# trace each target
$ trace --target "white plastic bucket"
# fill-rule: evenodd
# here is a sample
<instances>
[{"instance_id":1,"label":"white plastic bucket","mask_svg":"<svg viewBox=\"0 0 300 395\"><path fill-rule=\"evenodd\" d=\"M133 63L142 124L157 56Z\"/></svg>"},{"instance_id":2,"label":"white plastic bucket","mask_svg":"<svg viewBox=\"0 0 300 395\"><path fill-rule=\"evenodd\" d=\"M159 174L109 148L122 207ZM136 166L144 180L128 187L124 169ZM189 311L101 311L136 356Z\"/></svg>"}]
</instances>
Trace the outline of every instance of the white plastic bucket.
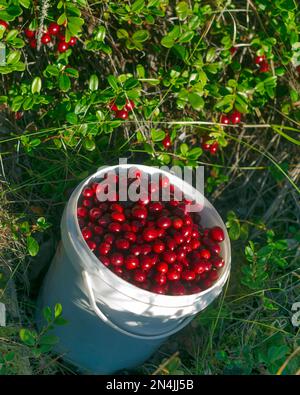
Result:
<instances>
[{"instance_id":1,"label":"white plastic bucket","mask_svg":"<svg viewBox=\"0 0 300 395\"><path fill-rule=\"evenodd\" d=\"M65 209L61 222L62 244L61 250L57 254L47 275L40 297L40 307L58 302L62 303L65 312L65 305L76 306L77 310L71 312L71 321L68 325L72 326L72 322L80 312L82 319L87 321L92 317L99 320L108 328L119 335L140 343L139 350L133 349L133 353L147 355L142 350L141 344L147 344L154 349L167 337L183 328L193 317L197 313L209 305L220 293L230 273L231 252L229 238L223 221L212 205L197 191L189 184L181 180L177 176L161 170L146 166L130 164L103 168L82 182L73 192ZM225 239L221 246L221 254L225 262L219 278L212 287L197 294L180 296L159 295L142 289L125 281L103 265L88 247L82 236L77 219L77 203L83 188L93 181L102 177L104 173L116 170L120 167L129 168L133 166L148 174L161 173L167 176L172 184L182 189L185 195L194 197L197 202L203 204L201 212L201 222L205 227L220 226L224 231ZM58 331L61 338L59 351L63 350L72 355L72 347L66 334L69 330L60 328ZM78 361L74 355L71 360L82 367L87 367L88 363ZM87 341L92 344L97 344L97 339L89 337ZM78 324L72 327L75 332L80 330ZM67 342L69 347L63 347ZM117 369L106 371L102 369L106 373ZM130 360L135 359L132 355Z\"/></svg>"}]
</instances>

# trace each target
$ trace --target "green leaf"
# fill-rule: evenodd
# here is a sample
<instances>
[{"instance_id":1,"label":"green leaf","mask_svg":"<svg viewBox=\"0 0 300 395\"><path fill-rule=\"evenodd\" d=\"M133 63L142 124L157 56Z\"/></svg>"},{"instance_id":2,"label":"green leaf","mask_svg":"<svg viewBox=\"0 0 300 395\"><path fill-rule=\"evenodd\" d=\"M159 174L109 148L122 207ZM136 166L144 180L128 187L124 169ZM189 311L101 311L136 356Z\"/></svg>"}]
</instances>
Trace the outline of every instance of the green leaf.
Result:
<instances>
[{"instance_id":1,"label":"green leaf","mask_svg":"<svg viewBox=\"0 0 300 395\"><path fill-rule=\"evenodd\" d=\"M39 93L40 93L42 85L42 82L40 77L35 77L33 81L31 86L31 90L32 94Z\"/></svg>"},{"instance_id":2,"label":"green leaf","mask_svg":"<svg viewBox=\"0 0 300 395\"><path fill-rule=\"evenodd\" d=\"M184 143L180 145L180 151L182 155L183 156L185 157L187 155L189 148L187 144L185 143Z\"/></svg>"},{"instance_id":3,"label":"green leaf","mask_svg":"<svg viewBox=\"0 0 300 395\"><path fill-rule=\"evenodd\" d=\"M117 32L117 37L120 39L128 39L129 37L129 36L128 32L124 29L118 29Z\"/></svg>"},{"instance_id":4,"label":"green leaf","mask_svg":"<svg viewBox=\"0 0 300 395\"><path fill-rule=\"evenodd\" d=\"M65 74L61 74L59 77L59 86L60 90L64 91L64 92L68 91L71 87L71 81L69 77Z\"/></svg>"},{"instance_id":5,"label":"green leaf","mask_svg":"<svg viewBox=\"0 0 300 395\"><path fill-rule=\"evenodd\" d=\"M99 42L104 42L104 41L106 34L106 30L104 26L100 26L97 31L95 35L94 39Z\"/></svg>"},{"instance_id":6,"label":"green leaf","mask_svg":"<svg viewBox=\"0 0 300 395\"><path fill-rule=\"evenodd\" d=\"M129 90L133 89L134 88L138 85L139 85L139 81L138 80L134 78L129 78L131 79L126 80L123 86L123 87L126 91Z\"/></svg>"},{"instance_id":7,"label":"green leaf","mask_svg":"<svg viewBox=\"0 0 300 395\"><path fill-rule=\"evenodd\" d=\"M23 7L28 9L29 8L31 4L31 0L19 0L19 2Z\"/></svg>"},{"instance_id":8,"label":"green leaf","mask_svg":"<svg viewBox=\"0 0 300 395\"><path fill-rule=\"evenodd\" d=\"M59 25L63 25L67 19L67 17L65 13L64 13L62 14L61 14L57 21L57 22Z\"/></svg>"},{"instance_id":9,"label":"green leaf","mask_svg":"<svg viewBox=\"0 0 300 395\"><path fill-rule=\"evenodd\" d=\"M61 316L62 312L62 305L59 303L58 302L55 306L54 311L54 315L56 319L58 317Z\"/></svg>"},{"instance_id":10,"label":"green leaf","mask_svg":"<svg viewBox=\"0 0 300 395\"><path fill-rule=\"evenodd\" d=\"M24 100L25 99L21 96L18 96L14 97L14 98L12 102L11 108L13 112L15 112L19 111L21 107Z\"/></svg>"},{"instance_id":11,"label":"green leaf","mask_svg":"<svg viewBox=\"0 0 300 395\"><path fill-rule=\"evenodd\" d=\"M46 320L48 323L52 321L52 313L51 308L47 306L47 308L46 306L43 310L43 315Z\"/></svg>"},{"instance_id":12,"label":"green leaf","mask_svg":"<svg viewBox=\"0 0 300 395\"><path fill-rule=\"evenodd\" d=\"M94 91L98 90L99 83L99 79L98 79L97 75L93 74L93 76L92 74L89 80L89 89L92 91Z\"/></svg>"},{"instance_id":13,"label":"green leaf","mask_svg":"<svg viewBox=\"0 0 300 395\"><path fill-rule=\"evenodd\" d=\"M178 40L179 43L186 43L191 41L194 36L194 31L188 31L184 33L183 33Z\"/></svg>"},{"instance_id":14,"label":"green leaf","mask_svg":"<svg viewBox=\"0 0 300 395\"><path fill-rule=\"evenodd\" d=\"M149 39L150 35L148 31L149 30L137 30L132 36L133 41L140 43L145 41Z\"/></svg>"},{"instance_id":15,"label":"green leaf","mask_svg":"<svg viewBox=\"0 0 300 395\"><path fill-rule=\"evenodd\" d=\"M41 345L52 345L52 346L58 343L59 339L57 336L53 335L46 335L48 334L44 335L40 338L39 343Z\"/></svg>"},{"instance_id":16,"label":"green leaf","mask_svg":"<svg viewBox=\"0 0 300 395\"><path fill-rule=\"evenodd\" d=\"M74 113L68 113L66 116L66 120L70 123L74 125L78 123L78 118L76 114Z\"/></svg>"},{"instance_id":17,"label":"green leaf","mask_svg":"<svg viewBox=\"0 0 300 395\"><path fill-rule=\"evenodd\" d=\"M36 342L36 333L27 329L21 329L19 334L20 338L23 342L24 343L29 346L34 346Z\"/></svg>"},{"instance_id":18,"label":"green leaf","mask_svg":"<svg viewBox=\"0 0 300 395\"><path fill-rule=\"evenodd\" d=\"M39 251L39 245L37 241L31 236L28 236L27 239L27 249L30 255L33 257L37 255Z\"/></svg>"},{"instance_id":19,"label":"green leaf","mask_svg":"<svg viewBox=\"0 0 300 395\"><path fill-rule=\"evenodd\" d=\"M240 236L240 223L237 221L233 221L229 230L229 235L232 240L238 240Z\"/></svg>"},{"instance_id":20,"label":"green leaf","mask_svg":"<svg viewBox=\"0 0 300 395\"><path fill-rule=\"evenodd\" d=\"M193 92L188 94L188 98L189 102L195 110L199 110L203 109L204 105L204 100L202 96L197 92Z\"/></svg>"},{"instance_id":21,"label":"green leaf","mask_svg":"<svg viewBox=\"0 0 300 395\"><path fill-rule=\"evenodd\" d=\"M13 29L9 31L6 37L6 41L9 42L13 42L18 35L19 33L19 31L15 29Z\"/></svg>"},{"instance_id":22,"label":"green leaf","mask_svg":"<svg viewBox=\"0 0 300 395\"><path fill-rule=\"evenodd\" d=\"M112 75L109 75L107 79L109 84L115 92L116 90L117 92L119 85L118 87L118 82L116 78Z\"/></svg>"},{"instance_id":23,"label":"green leaf","mask_svg":"<svg viewBox=\"0 0 300 395\"><path fill-rule=\"evenodd\" d=\"M10 52L7 58L6 63L9 64L15 64L19 62L21 56L21 52L19 51L14 51Z\"/></svg>"},{"instance_id":24,"label":"green leaf","mask_svg":"<svg viewBox=\"0 0 300 395\"><path fill-rule=\"evenodd\" d=\"M192 160L197 160L199 156L203 153L202 149L200 147L197 147L193 148L188 152L187 157Z\"/></svg>"},{"instance_id":25,"label":"green leaf","mask_svg":"<svg viewBox=\"0 0 300 395\"><path fill-rule=\"evenodd\" d=\"M190 10L189 11L189 6L187 2L183 1L180 1L176 6L176 11L177 15L180 20L184 20L186 19L188 15Z\"/></svg>"},{"instance_id":26,"label":"green leaf","mask_svg":"<svg viewBox=\"0 0 300 395\"><path fill-rule=\"evenodd\" d=\"M175 43L175 40L171 37L168 35L164 37L163 37L161 41L161 43L164 47L169 48L173 47Z\"/></svg>"},{"instance_id":27,"label":"green leaf","mask_svg":"<svg viewBox=\"0 0 300 395\"><path fill-rule=\"evenodd\" d=\"M143 0L137 0L132 4L131 9L132 11L137 13L143 9L145 5L145 1Z\"/></svg>"},{"instance_id":28,"label":"green leaf","mask_svg":"<svg viewBox=\"0 0 300 395\"><path fill-rule=\"evenodd\" d=\"M152 129L151 132L151 138L154 142L158 142L163 140L165 137L165 132L161 130Z\"/></svg>"}]
</instances>

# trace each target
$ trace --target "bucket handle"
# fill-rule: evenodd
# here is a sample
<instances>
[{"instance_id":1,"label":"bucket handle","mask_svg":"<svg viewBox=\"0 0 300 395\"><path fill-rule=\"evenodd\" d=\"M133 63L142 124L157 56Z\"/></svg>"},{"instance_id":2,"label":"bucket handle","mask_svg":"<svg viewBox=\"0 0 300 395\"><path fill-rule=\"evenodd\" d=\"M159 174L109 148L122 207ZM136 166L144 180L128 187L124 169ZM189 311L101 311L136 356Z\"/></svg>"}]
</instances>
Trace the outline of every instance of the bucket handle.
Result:
<instances>
[{"instance_id":1,"label":"bucket handle","mask_svg":"<svg viewBox=\"0 0 300 395\"><path fill-rule=\"evenodd\" d=\"M170 331L157 335L138 335L121 328L114 323L101 311L96 302L94 294L90 277L87 271L83 271L82 274L87 290L89 300L92 308L96 315L104 322L112 328L117 331L127 336L143 340L157 340L165 338L172 335L185 327L194 317L192 316L185 319L175 328Z\"/></svg>"}]
</instances>

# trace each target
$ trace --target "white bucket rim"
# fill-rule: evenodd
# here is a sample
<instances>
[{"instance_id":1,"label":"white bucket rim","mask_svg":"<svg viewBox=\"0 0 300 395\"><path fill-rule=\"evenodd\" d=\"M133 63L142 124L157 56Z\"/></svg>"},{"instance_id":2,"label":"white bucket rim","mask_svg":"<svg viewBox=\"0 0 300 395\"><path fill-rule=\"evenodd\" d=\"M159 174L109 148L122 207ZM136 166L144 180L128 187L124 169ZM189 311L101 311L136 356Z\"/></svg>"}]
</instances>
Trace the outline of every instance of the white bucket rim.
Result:
<instances>
[{"instance_id":1,"label":"white bucket rim","mask_svg":"<svg viewBox=\"0 0 300 395\"><path fill-rule=\"evenodd\" d=\"M223 257L225 261L221 276L218 279L211 287L198 293L186 295L165 295L157 294L139 287L126 281L104 265L101 262L93 252L88 247L82 235L77 217L77 206L78 200L84 187L88 185L93 179L97 179L104 173L121 168L130 168L135 167L149 174L149 169L153 169L153 167L139 164L121 164L123 165L104 166L81 182L75 189L72 194L66 207L66 218L69 223L70 227L75 228L77 232L77 238L68 234L68 238L71 242L77 254L80 255L84 252L85 257L89 259L92 263L97 273L105 273L109 276L113 276L115 282L119 283L120 288L116 287L107 281L102 276L101 280L103 281L113 289L132 299L146 304L164 307L174 307L174 301L177 307L182 307L194 305L200 298L218 288L223 286L228 278L230 273L231 263L231 256L230 239L225 224L217 211L209 201L198 191L196 191L194 187L182 180L179 181L184 185L200 194L204 202L204 206L206 206L213 210L218 221L218 225L223 229L225 236L223 248L224 247L226 257ZM155 168L156 171L170 178L179 178L175 175L167 172L158 168ZM122 290L127 287L128 293ZM139 295L137 298L137 291Z\"/></svg>"}]
</instances>

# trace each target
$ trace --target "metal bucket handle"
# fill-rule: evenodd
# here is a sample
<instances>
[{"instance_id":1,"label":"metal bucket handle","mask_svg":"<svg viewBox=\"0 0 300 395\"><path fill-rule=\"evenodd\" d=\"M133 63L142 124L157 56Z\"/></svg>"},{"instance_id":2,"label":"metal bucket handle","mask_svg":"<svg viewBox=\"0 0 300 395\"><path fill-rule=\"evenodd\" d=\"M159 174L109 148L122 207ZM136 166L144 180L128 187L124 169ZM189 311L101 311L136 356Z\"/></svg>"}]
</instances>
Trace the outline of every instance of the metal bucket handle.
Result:
<instances>
[{"instance_id":1,"label":"metal bucket handle","mask_svg":"<svg viewBox=\"0 0 300 395\"><path fill-rule=\"evenodd\" d=\"M92 308L95 313L99 318L113 329L127 336L143 340L157 340L165 338L172 335L182 329L190 322L191 322L194 316L188 317L181 322L177 327L167 332L157 335L140 335L132 333L121 328L114 323L101 311L96 302L94 294L90 277L87 271L83 271L82 274L87 290L89 300ZM103 301L100 302L104 304Z\"/></svg>"}]
</instances>

